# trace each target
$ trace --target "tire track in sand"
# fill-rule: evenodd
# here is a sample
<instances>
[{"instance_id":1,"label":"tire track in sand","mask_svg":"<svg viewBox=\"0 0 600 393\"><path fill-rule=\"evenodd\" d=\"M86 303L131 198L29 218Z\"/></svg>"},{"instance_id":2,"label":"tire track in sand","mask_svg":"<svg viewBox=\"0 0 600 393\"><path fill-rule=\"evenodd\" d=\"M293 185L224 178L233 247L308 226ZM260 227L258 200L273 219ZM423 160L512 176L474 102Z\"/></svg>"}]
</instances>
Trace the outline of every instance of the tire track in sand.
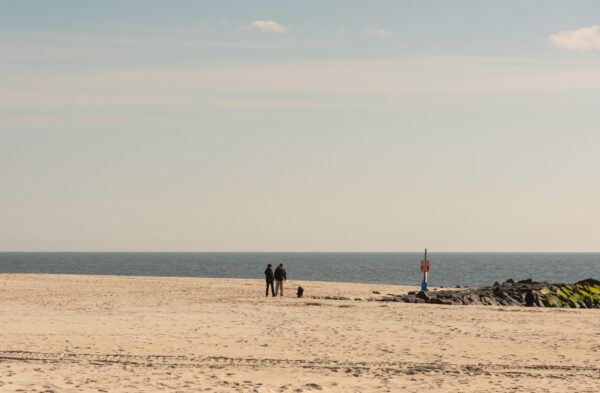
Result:
<instances>
[{"instance_id":1,"label":"tire track in sand","mask_svg":"<svg viewBox=\"0 0 600 393\"><path fill-rule=\"evenodd\" d=\"M524 376L537 378L600 377L600 367L593 367L570 365L536 364L528 365L512 365L488 363L470 364L453 364L445 362L366 362L326 360L314 360L238 357L210 356L182 356L113 354L57 352L35 352L20 350L0 350L0 362L12 361L21 362L63 363L88 364L94 366L102 366L115 364L142 367L167 368L198 368L219 369L244 367L255 369L279 367L284 368L297 368L348 374L358 376L366 374L384 378L401 375L429 374L462 375L474 376L479 375L499 375L518 378Z\"/></svg>"}]
</instances>

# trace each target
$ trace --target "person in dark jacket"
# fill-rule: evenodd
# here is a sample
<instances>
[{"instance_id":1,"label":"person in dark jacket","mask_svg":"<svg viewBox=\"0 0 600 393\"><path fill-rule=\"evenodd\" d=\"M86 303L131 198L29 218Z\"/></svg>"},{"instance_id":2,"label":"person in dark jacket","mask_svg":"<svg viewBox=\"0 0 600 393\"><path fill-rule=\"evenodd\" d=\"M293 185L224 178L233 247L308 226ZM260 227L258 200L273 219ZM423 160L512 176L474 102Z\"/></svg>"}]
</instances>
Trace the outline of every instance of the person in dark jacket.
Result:
<instances>
[{"instance_id":1,"label":"person in dark jacket","mask_svg":"<svg viewBox=\"0 0 600 393\"><path fill-rule=\"evenodd\" d=\"M268 265L264 273L265 273L266 281L266 295L268 298L269 289L269 285L271 288L271 293L274 298L275 294L273 286L274 279L274 275L271 264L268 264Z\"/></svg>"},{"instance_id":2,"label":"person in dark jacket","mask_svg":"<svg viewBox=\"0 0 600 393\"><path fill-rule=\"evenodd\" d=\"M286 271L282 264L279 264L279 265L275 271L274 275L275 283L275 295L279 294L281 297L283 294L283 281L288 279L287 278Z\"/></svg>"}]
</instances>

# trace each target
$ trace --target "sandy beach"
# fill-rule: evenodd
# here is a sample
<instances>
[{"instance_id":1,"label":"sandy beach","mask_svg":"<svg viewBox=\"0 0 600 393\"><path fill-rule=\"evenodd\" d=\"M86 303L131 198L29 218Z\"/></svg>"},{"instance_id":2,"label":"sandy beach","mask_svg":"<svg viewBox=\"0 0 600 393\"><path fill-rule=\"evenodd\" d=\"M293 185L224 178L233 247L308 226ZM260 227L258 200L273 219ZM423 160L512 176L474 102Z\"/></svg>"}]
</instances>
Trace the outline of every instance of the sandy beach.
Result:
<instances>
[{"instance_id":1,"label":"sandy beach","mask_svg":"<svg viewBox=\"0 0 600 393\"><path fill-rule=\"evenodd\" d=\"M425 392L600 392L600 310L435 305L373 302L387 293L400 294L417 288L390 285L287 281L285 297L264 298L264 280L5 274L0 275L0 392L75 392L84 391L107 392L157 391L176 392L199 391L226 392ZM305 299L296 299L294 291L300 284L305 290ZM331 300L324 297L343 297L349 300Z\"/></svg>"}]
</instances>

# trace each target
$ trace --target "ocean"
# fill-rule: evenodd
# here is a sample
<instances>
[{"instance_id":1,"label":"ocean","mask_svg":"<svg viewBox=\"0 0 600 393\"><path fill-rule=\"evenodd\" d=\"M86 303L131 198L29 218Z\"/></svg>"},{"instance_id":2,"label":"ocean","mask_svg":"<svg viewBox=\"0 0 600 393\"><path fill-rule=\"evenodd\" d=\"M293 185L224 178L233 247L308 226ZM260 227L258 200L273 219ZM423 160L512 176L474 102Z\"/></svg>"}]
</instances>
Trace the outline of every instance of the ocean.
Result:
<instances>
[{"instance_id":1,"label":"ocean","mask_svg":"<svg viewBox=\"0 0 600 393\"><path fill-rule=\"evenodd\" d=\"M422 253L239 253L183 252L152 253L148 252L38 252L2 252L0 256L0 273L39 273L62 274L190 277L231 278L264 278L263 272L267 264L277 265L283 263L288 275L288 279L414 285L419 285L422 280L419 261L424 258ZM562 282L575 282L589 277L600 278L600 253L431 253L427 255L430 262L429 285L450 287L458 285L469 286L489 285L511 278L515 280L531 278L537 281Z\"/></svg>"}]
</instances>

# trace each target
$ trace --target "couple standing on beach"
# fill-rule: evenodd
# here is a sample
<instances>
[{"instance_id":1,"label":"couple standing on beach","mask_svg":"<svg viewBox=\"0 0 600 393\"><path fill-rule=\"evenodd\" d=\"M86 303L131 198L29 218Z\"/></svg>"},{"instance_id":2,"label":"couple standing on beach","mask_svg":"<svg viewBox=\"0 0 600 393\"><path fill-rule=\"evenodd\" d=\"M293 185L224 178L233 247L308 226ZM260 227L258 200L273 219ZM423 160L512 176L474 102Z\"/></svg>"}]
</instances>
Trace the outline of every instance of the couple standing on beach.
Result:
<instances>
[{"instance_id":1,"label":"couple standing on beach","mask_svg":"<svg viewBox=\"0 0 600 393\"><path fill-rule=\"evenodd\" d=\"M287 279L286 270L281 263L276 269L274 273L271 264L268 264L267 268L264 273L266 277L266 295L268 298L269 289L269 285L271 288L272 296L275 296L279 293L281 297L283 294L283 281ZM275 289L273 289L273 283L275 280Z\"/></svg>"}]
</instances>

